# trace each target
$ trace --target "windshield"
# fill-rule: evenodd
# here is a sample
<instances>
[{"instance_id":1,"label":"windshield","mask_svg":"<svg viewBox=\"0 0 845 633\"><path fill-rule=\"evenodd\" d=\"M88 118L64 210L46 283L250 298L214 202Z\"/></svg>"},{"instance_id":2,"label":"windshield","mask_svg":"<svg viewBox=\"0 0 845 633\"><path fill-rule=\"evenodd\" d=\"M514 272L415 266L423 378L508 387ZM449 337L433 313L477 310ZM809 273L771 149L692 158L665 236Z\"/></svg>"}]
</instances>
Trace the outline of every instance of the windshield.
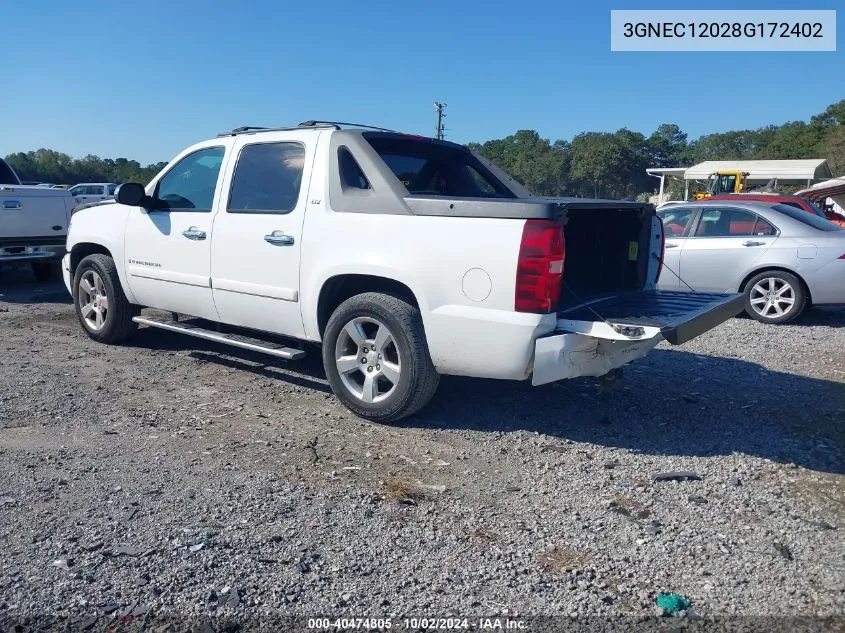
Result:
<instances>
[{"instance_id":1,"label":"windshield","mask_svg":"<svg viewBox=\"0 0 845 633\"><path fill-rule=\"evenodd\" d=\"M377 133L363 136L411 194L454 197L515 198L515 194L500 181L468 150L462 147L433 141L423 138Z\"/></svg>"},{"instance_id":2,"label":"windshield","mask_svg":"<svg viewBox=\"0 0 845 633\"><path fill-rule=\"evenodd\" d=\"M736 177L735 175L716 175L711 184L711 189L710 193L714 194L725 193L730 193L734 192Z\"/></svg>"},{"instance_id":3,"label":"windshield","mask_svg":"<svg viewBox=\"0 0 845 633\"><path fill-rule=\"evenodd\" d=\"M818 230L825 231L836 231L843 230L843 228L831 222L824 217L820 217L807 212L785 204L777 204L772 206L773 209L802 223Z\"/></svg>"}]
</instances>

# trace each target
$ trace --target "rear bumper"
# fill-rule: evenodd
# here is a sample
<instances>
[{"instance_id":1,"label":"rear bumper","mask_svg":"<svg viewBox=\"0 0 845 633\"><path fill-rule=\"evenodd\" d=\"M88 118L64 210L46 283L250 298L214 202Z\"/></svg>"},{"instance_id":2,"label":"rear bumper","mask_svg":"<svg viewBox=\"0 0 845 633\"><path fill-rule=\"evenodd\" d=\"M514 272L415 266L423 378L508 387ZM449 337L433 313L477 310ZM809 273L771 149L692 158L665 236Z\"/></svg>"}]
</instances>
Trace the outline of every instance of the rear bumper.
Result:
<instances>
[{"instance_id":1,"label":"rear bumper","mask_svg":"<svg viewBox=\"0 0 845 633\"><path fill-rule=\"evenodd\" d=\"M532 382L535 386L570 378L586 376L602 376L613 370L644 356L664 339L659 333L654 333L649 337L633 341L625 341L602 339L589 335L574 333L564 333L541 338L536 340Z\"/></svg>"},{"instance_id":2,"label":"rear bumper","mask_svg":"<svg viewBox=\"0 0 845 633\"><path fill-rule=\"evenodd\" d=\"M535 343L532 383L536 385L583 376L600 376L644 356L663 340L673 345L681 345L740 313L744 306L744 295L732 295L672 292L656 290L620 295L593 302L587 307L577 307L559 314L556 331L551 335L538 338Z\"/></svg>"}]
</instances>

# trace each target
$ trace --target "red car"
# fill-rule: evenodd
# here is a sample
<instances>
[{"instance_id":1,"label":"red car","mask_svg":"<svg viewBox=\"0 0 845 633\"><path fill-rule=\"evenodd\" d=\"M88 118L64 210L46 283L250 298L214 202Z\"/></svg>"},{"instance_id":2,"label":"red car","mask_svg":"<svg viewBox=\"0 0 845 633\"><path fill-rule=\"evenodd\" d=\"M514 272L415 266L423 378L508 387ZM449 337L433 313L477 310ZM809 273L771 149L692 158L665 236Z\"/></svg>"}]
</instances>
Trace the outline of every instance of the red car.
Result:
<instances>
[{"instance_id":1,"label":"red car","mask_svg":"<svg viewBox=\"0 0 845 633\"><path fill-rule=\"evenodd\" d=\"M838 225L845 227L845 218L832 211L827 213L813 202L807 199L794 196L773 194L757 193L736 193L734 194L718 194L705 199L710 200L730 200L740 198L743 200L758 201L774 204L784 204L795 207L812 214L825 218Z\"/></svg>"}]
</instances>

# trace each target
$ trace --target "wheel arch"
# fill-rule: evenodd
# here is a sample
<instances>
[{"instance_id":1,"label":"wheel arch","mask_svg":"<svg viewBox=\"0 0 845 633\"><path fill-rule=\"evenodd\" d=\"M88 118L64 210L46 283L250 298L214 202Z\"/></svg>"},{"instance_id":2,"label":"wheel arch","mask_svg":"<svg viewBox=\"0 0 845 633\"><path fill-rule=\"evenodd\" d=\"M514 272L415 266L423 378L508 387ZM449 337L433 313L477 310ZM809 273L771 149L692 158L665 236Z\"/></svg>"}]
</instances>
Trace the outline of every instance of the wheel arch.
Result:
<instances>
[{"instance_id":1,"label":"wheel arch","mask_svg":"<svg viewBox=\"0 0 845 633\"><path fill-rule=\"evenodd\" d=\"M809 286L802 276L798 272L782 266L771 265L758 268L747 274L739 286L739 292L744 293L749 282L752 278L762 273L776 271L787 273L797 278L800 282L805 293L806 299L806 307L812 306L812 295Z\"/></svg>"},{"instance_id":2,"label":"wheel arch","mask_svg":"<svg viewBox=\"0 0 845 633\"><path fill-rule=\"evenodd\" d=\"M76 270L79 264L85 257L95 254L101 254L110 257L115 263L116 271L123 291L130 303L136 303L127 279L121 265L121 262L116 259L112 249L99 242L89 241L80 241L71 247L69 260L71 282L73 281Z\"/></svg>"},{"instance_id":3,"label":"wheel arch","mask_svg":"<svg viewBox=\"0 0 845 633\"><path fill-rule=\"evenodd\" d=\"M90 255L97 254L102 254L110 257L114 259L113 255L110 250L101 244L90 242L82 242L74 245L70 253L70 268L71 278L75 273L75 271L82 259Z\"/></svg>"},{"instance_id":4,"label":"wheel arch","mask_svg":"<svg viewBox=\"0 0 845 633\"><path fill-rule=\"evenodd\" d=\"M321 339L332 313L345 300L353 296L367 292L382 292L396 295L404 298L415 307L419 308L419 302L413 290L405 284L393 278L376 275L351 273L335 275L327 279L320 288L317 305L317 317L318 333Z\"/></svg>"}]
</instances>

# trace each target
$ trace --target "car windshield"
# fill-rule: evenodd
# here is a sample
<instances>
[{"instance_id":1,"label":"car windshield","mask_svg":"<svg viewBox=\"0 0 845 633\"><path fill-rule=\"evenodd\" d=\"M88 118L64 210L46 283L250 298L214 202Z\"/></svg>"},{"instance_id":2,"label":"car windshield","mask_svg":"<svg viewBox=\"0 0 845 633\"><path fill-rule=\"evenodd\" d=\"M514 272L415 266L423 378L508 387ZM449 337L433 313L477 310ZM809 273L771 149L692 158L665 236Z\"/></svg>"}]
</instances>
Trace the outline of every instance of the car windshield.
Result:
<instances>
[{"instance_id":1,"label":"car windshield","mask_svg":"<svg viewBox=\"0 0 845 633\"><path fill-rule=\"evenodd\" d=\"M462 147L415 137L391 134L364 134L365 138L411 194L456 197L515 198L515 194L484 167L482 163L469 151Z\"/></svg>"},{"instance_id":2,"label":"car windshield","mask_svg":"<svg viewBox=\"0 0 845 633\"><path fill-rule=\"evenodd\" d=\"M823 217L807 213L807 212L785 204L772 205L773 209L802 223L818 230L827 232L844 230L843 228Z\"/></svg>"}]
</instances>

